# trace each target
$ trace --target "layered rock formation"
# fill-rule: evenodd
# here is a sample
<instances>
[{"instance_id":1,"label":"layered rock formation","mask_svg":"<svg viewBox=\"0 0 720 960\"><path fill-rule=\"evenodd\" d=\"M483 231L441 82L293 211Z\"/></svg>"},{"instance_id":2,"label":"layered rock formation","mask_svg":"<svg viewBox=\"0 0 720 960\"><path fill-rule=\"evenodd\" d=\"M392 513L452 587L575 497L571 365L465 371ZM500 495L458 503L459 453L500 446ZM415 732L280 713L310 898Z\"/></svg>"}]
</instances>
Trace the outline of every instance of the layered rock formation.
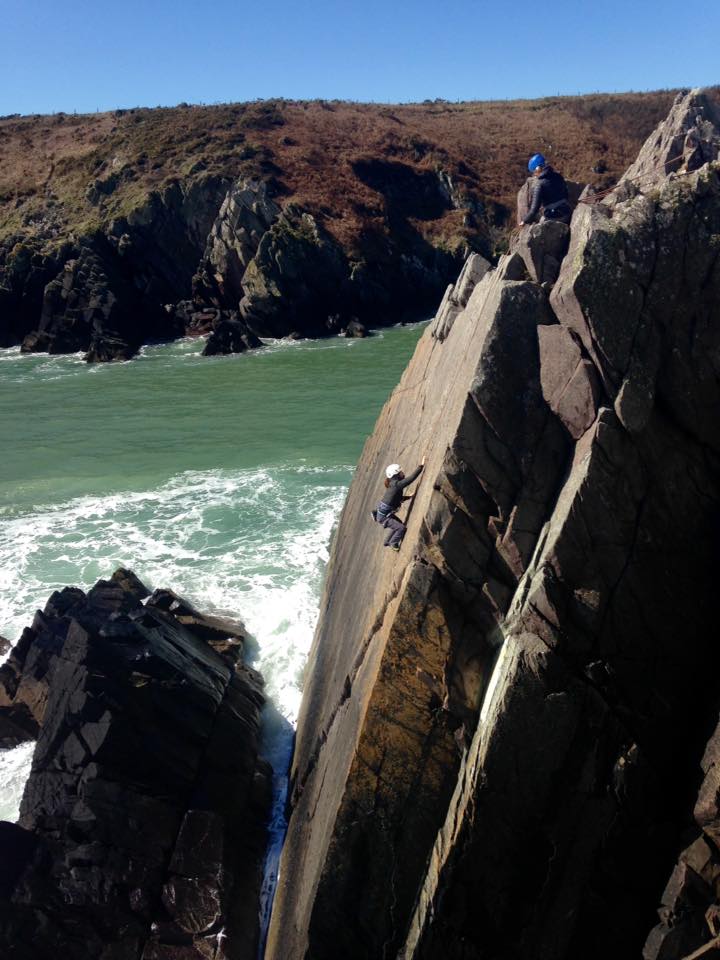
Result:
<instances>
[{"instance_id":1,"label":"layered rock formation","mask_svg":"<svg viewBox=\"0 0 720 960\"><path fill-rule=\"evenodd\" d=\"M456 257L422 244L399 224L400 238L379 254L350 257L311 214L291 204L282 209L269 195L266 182L241 179L233 184L216 177L201 177L154 192L126 217L113 220L105 232L97 231L57 246L20 235L9 237L0 248L0 346L22 345L22 351L60 353L83 351L90 362L130 359L144 342L219 331L207 353L232 352L259 345L258 336L318 336L337 333L354 317L370 318L377 324L425 312L457 265ZM208 308L215 313L211 323L206 318ZM411 297L401 295L409 287Z\"/></svg>"},{"instance_id":2,"label":"layered rock formation","mask_svg":"<svg viewBox=\"0 0 720 960\"><path fill-rule=\"evenodd\" d=\"M264 844L270 770L258 756L259 712L263 702L261 677L242 664L244 627L238 623L205 616L168 590L150 593L130 572L119 570L110 581L99 581L88 594L68 587L52 596L0 671L2 734L37 738L31 774L25 788L18 825L2 823L3 863L0 873L0 942L3 956L16 960L141 958L145 960L225 958L254 960L257 953L260 873Z\"/></svg>"},{"instance_id":3,"label":"layered rock formation","mask_svg":"<svg viewBox=\"0 0 720 960\"><path fill-rule=\"evenodd\" d=\"M637 958L655 921L655 910L691 822L706 741L718 719L720 654L711 628L720 507L720 166L688 163L676 174L666 172L663 143L685 140L702 115L702 151L720 140L717 105L694 91L647 142L643 170L602 202L579 204L568 236L552 224L533 226L494 271L469 266L458 289L450 291L365 446L335 539L302 705L292 772L291 815L266 955L273 960L356 958L480 958ZM389 461L411 468L427 458L406 518L408 530L399 555L382 548L382 532L368 519ZM705 802L702 822L708 850L715 841L716 808ZM715 897L716 868L701 874ZM704 762L714 785L715 763Z\"/></svg>"},{"instance_id":4,"label":"layered rock formation","mask_svg":"<svg viewBox=\"0 0 720 960\"><path fill-rule=\"evenodd\" d=\"M222 178L201 176L181 186L175 182L162 191L152 192L126 216L112 220L105 231L95 230L58 245L38 237L10 236L0 246L0 346L20 344L26 352L48 351L52 353L85 352L88 361L124 360L134 355L141 343L182 336L186 331L173 312L164 311L163 305L191 295L191 281L228 184Z\"/></svg>"},{"instance_id":5,"label":"layered rock formation","mask_svg":"<svg viewBox=\"0 0 720 960\"><path fill-rule=\"evenodd\" d=\"M458 255L429 245L411 228L410 217L423 211L425 199L415 197L411 189L400 205L392 176L389 197L393 213L391 242L378 243L369 237L366 250L346 251L312 214L291 203L281 208L264 181L241 178L232 183L217 177L204 176L154 192L126 217L114 219L107 228L64 244L51 255L40 241L11 236L0 248L0 347L21 343L24 352L84 352L89 362L131 359L143 343L177 337L210 334L207 354L238 352L261 345L259 337L322 336L340 333L353 321L371 320L374 325L427 315L449 277L457 271ZM454 201L433 173L437 201L445 211ZM376 188L383 191L385 181L378 173Z\"/></svg>"}]
</instances>

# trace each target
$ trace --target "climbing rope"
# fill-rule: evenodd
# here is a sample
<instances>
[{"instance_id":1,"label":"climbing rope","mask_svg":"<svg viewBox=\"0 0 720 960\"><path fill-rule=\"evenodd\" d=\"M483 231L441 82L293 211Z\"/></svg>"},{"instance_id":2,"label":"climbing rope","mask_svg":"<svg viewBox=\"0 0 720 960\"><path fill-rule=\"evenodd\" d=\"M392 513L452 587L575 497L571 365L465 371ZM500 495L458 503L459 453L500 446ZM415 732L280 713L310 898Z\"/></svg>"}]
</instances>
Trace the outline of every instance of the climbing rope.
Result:
<instances>
[{"instance_id":1,"label":"climbing rope","mask_svg":"<svg viewBox=\"0 0 720 960\"><path fill-rule=\"evenodd\" d=\"M581 198L577 203L593 204L598 202L625 183L637 183L650 177L657 176L654 171L647 174L632 178L625 178L620 180L617 184L602 191L596 192L585 198ZM665 165L670 164L682 159L684 157L684 153L664 161ZM682 177L693 171L684 171L680 173L675 174Z\"/></svg>"}]
</instances>

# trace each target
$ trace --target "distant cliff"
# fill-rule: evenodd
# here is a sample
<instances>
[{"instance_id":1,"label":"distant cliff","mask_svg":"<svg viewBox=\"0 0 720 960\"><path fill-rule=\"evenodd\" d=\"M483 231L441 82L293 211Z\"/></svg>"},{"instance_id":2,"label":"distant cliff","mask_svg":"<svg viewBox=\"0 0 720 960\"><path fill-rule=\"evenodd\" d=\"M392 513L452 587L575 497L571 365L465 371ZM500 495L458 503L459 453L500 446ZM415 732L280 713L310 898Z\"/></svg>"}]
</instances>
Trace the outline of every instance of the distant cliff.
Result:
<instances>
[{"instance_id":1,"label":"distant cliff","mask_svg":"<svg viewBox=\"0 0 720 960\"><path fill-rule=\"evenodd\" d=\"M143 342L213 332L208 353L247 349L261 336L334 334L356 319L373 325L429 315L470 251L491 255L503 246L528 154L542 148L570 178L603 186L614 182L671 103L671 92L492 103L445 103L386 106L345 103L276 101L208 107L118 111L94 116L0 117L0 347L21 344L26 351L84 352L90 362L131 358Z\"/></svg>"},{"instance_id":2,"label":"distant cliff","mask_svg":"<svg viewBox=\"0 0 720 960\"><path fill-rule=\"evenodd\" d=\"M269 938L268 960L396 960L577 960L638 959L680 958L711 938L703 913L716 902L720 871L717 745L705 749L720 710L720 661L714 607L720 526L720 111L714 98L695 93L677 101L614 193L578 205L570 229L553 223L527 228L495 269L472 257L422 341L364 448L335 539L303 699L292 772L291 815ZM399 556L382 547L383 532L370 518L387 462L412 469L426 457ZM651 933L663 898L662 925ZM703 772L708 775L692 821Z\"/></svg>"}]
</instances>

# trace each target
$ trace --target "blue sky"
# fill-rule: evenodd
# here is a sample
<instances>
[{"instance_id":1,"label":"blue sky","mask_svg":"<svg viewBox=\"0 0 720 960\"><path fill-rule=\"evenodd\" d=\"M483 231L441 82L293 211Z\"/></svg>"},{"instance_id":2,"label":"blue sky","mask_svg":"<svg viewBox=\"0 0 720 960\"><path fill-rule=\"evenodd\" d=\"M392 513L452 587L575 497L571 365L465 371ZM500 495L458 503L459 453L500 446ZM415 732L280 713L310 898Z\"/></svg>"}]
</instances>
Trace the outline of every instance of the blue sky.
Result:
<instances>
[{"instance_id":1,"label":"blue sky","mask_svg":"<svg viewBox=\"0 0 720 960\"><path fill-rule=\"evenodd\" d=\"M314 0L310 2L226 0L116 0L112 3L77 0L0 0L0 114L66 111L90 112L122 107L244 100L269 97L346 99L393 102L440 97L450 100L514 98L599 91L640 90L719 83L720 4L707 2L606 2L588 6L568 0L532 4L462 0L383 0Z\"/></svg>"}]
</instances>

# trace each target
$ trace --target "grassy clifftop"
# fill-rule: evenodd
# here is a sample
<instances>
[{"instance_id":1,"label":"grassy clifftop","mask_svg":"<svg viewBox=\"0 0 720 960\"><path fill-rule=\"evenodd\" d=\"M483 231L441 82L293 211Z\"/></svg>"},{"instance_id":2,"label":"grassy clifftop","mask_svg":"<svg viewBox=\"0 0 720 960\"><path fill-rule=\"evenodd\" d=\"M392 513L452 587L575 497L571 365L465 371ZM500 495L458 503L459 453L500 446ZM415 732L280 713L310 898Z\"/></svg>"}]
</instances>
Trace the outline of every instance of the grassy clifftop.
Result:
<instances>
[{"instance_id":1,"label":"grassy clifftop","mask_svg":"<svg viewBox=\"0 0 720 960\"><path fill-rule=\"evenodd\" d=\"M374 234L381 238L392 225L393 215L405 216L430 243L454 245L477 229L502 230L524 177L527 155L541 149L568 178L605 185L620 175L650 131L667 113L675 92L547 98L539 100L387 105L321 101L303 102L279 100L224 105L124 110L92 115L12 116L0 119L0 238L19 233L61 238L95 229L139 206L151 191L179 180L216 174L230 179L246 173L268 179L281 203L294 201L314 214L348 251ZM440 173L457 209L439 208L427 184ZM402 209L407 196L414 197L410 209Z\"/></svg>"}]
</instances>

